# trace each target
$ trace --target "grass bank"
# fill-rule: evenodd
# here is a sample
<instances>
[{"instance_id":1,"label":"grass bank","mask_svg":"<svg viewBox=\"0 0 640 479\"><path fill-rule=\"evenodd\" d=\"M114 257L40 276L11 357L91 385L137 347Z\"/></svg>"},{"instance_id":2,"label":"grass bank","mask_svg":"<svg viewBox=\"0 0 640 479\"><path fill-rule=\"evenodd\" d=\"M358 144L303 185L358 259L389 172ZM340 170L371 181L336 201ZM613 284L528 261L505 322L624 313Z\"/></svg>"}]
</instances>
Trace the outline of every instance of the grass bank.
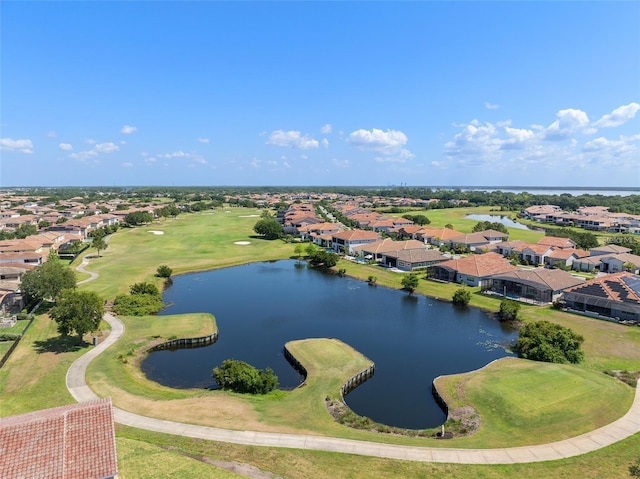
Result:
<instances>
[{"instance_id":1,"label":"grass bank","mask_svg":"<svg viewBox=\"0 0 640 479\"><path fill-rule=\"evenodd\" d=\"M241 462L289 479L318 479L339 478L362 479L429 479L435 477L463 479L496 479L501 478L536 479L562 479L571 478L592 479L629 479L628 468L636 459L640 450L640 434L595 452L566 460L512 465L473 465L422 463L327 452L247 446L199 440L144 431L123 426L117 426L118 438L125 438L179 451L183 453L216 460ZM193 477L186 475L174 477Z\"/></svg>"},{"instance_id":2,"label":"grass bank","mask_svg":"<svg viewBox=\"0 0 640 479\"><path fill-rule=\"evenodd\" d=\"M604 374L575 366L535 362L514 358L504 358L489 365L482 370L458 375L439 377L435 383L450 409L473 406L481 417L480 427L476 434L458 441L466 447L480 447L485 448L547 443L575 436L596 429L612 422L626 413L633 402L635 390L624 383Z\"/></svg>"}]
</instances>

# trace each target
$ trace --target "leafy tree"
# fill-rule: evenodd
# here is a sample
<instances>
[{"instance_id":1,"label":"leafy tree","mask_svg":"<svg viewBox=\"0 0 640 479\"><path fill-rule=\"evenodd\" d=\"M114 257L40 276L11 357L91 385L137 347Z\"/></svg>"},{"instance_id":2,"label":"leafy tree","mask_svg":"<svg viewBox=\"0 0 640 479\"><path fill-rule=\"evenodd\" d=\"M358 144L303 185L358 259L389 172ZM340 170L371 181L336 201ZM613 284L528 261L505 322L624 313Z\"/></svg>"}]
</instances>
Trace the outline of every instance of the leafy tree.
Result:
<instances>
[{"instance_id":1,"label":"leafy tree","mask_svg":"<svg viewBox=\"0 0 640 479\"><path fill-rule=\"evenodd\" d=\"M48 227L52 224L49 221L45 220L41 220L40 222L39 220L38 227L39 229L43 229Z\"/></svg>"},{"instance_id":2,"label":"leafy tree","mask_svg":"<svg viewBox=\"0 0 640 479\"><path fill-rule=\"evenodd\" d=\"M157 269L156 276L163 278L170 278L172 274L172 268L166 265L160 265Z\"/></svg>"},{"instance_id":3,"label":"leafy tree","mask_svg":"<svg viewBox=\"0 0 640 479\"><path fill-rule=\"evenodd\" d=\"M256 233L270 240L277 239L283 236L283 227L277 220L273 219L267 219L263 218L256 223L253 228Z\"/></svg>"},{"instance_id":4,"label":"leafy tree","mask_svg":"<svg viewBox=\"0 0 640 479\"><path fill-rule=\"evenodd\" d=\"M411 221L418 225L424 225L429 224L431 223L429 219L424 215L416 214L418 215L406 214L402 216L402 217Z\"/></svg>"},{"instance_id":5,"label":"leafy tree","mask_svg":"<svg viewBox=\"0 0 640 479\"><path fill-rule=\"evenodd\" d=\"M97 293L93 291L80 291L73 289L66 289L61 291L55 306L50 310L49 314L52 319L58 323L57 330L62 336L67 336L74 332L78 335L80 342L86 333L94 331L98 328L105 311L104 305L103 301Z\"/></svg>"},{"instance_id":6,"label":"leafy tree","mask_svg":"<svg viewBox=\"0 0 640 479\"><path fill-rule=\"evenodd\" d=\"M240 393L265 394L275 389L278 384L278 379L271 368L263 370L258 370L253 366L243 361L228 359L223 361L221 366L213 369L213 376L220 388L234 391Z\"/></svg>"},{"instance_id":7,"label":"leafy tree","mask_svg":"<svg viewBox=\"0 0 640 479\"><path fill-rule=\"evenodd\" d=\"M38 233L36 225L27 224L23 224L16 228L15 233L16 238L23 239L29 236L34 235Z\"/></svg>"},{"instance_id":8,"label":"leafy tree","mask_svg":"<svg viewBox=\"0 0 640 479\"><path fill-rule=\"evenodd\" d=\"M298 260L299 260L302 255L304 248L302 244L301 243L297 243L294 249L294 254L297 256Z\"/></svg>"},{"instance_id":9,"label":"leafy tree","mask_svg":"<svg viewBox=\"0 0 640 479\"><path fill-rule=\"evenodd\" d=\"M466 288L458 288L454 293L452 298L452 302L457 305L466 306L469 304L471 297L470 291Z\"/></svg>"},{"instance_id":10,"label":"leafy tree","mask_svg":"<svg viewBox=\"0 0 640 479\"><path fill-rule=\"evenodd\" d=\"M309 262L313 267L317 267L323 269L328 269L334 267L337 263L339 258L337 254L329 252L322 250L314 250L309 256Z\"/></svg>"},{"instance_id":11,"label":"leafy tree","mask_svg":"<svg viewBox=\"0 0 640 479\"><path fill-rule=\"evenodd\" d=\"M57 254L50 254L47 262L30 271L25 272L21 279L21 288L28 297L35 300L50 299L55 299L63 289L72 289L76 287L76 280L75 275L71 269L66 266L58 259Z\"/></svg>"},{"instance_id":12,"label":"leafy tree","mask_svg":"<svg viewBox=\"0 0 640 479\"><path fill-rule=\"evenodd\" d=\"M511 321L517 319L518 314L521 306L518 302L511 300L507 299L503 299L500 304L500 308L499 313L500 319L504 321Z\"/></svg>"},{"instance_id":13,"label":"leafy tree","mask_svg":"<svg viewBox=\"0 0 640 479\"><path fill-rule=\"evenodd\" d=\"M160 293L158 289L154 284L145 282L137 283L130 286L130 295L145 295L160 296Z\"/></svg>"},{"instance_id":14,"label":"leafy tree","mask_svg":"<svg viewBox=\"0 0 640 479\"><path fill-rule=\"evenodd\" d=\"M446 224L445 227L446 229L450 229L452 230L454 229L452 224Z\"/></svg>"},{"instance_id":15,"label":"leafy tree","mask_svg":"<svg viewBox=\"0 0 640 479\"><path fill-rule=\"evenodd\" d=\"M92 247L96 249L98 253L98 257L100 257L100 252L101 250L105 250L108 246L108 245L104 238L100 236L93 238L92 245Z\"/></svg>"},{"instance_id":16,"label":"leafy tree","mask_svg":"<svg viewBox=\"0 0 640 479\"><path fill-rule=\"evenodd\" d=\"M315 244L313 243L309 243L305 249L307 256L310 256L314 254L317 250L317 248Z\"/></svg>"},{"instance_id":17,"label":"leafy tree","mask_svg":"<svg viewBox=\"0 0 640 479\"><path fill-rule=\"evenodd\" d=\"M497 222L484 221L480 221L473 227L472 232L478 232L491 229L497 231L508 234L508 231L504 224Z\"/></svg>"},{"instance_id":18,"label":"leafy tree","mask_svg":"<svg viewBox=\"0 0 640 479\"><path fill-rule=\"evenodd\" d=\"M404 290L408 291L410 295L415 291L418 286L419 282L419 278L417 274L412 273L404 275L401 281L401 284Z\"/></svg>"},{"instance_id":19,"label":"leafy tree","mask_svg":"<svg viewBox=\"0 0 640 479\"><path fill-rule=\"evenodd\" d=\"M128 225L133 226L138 226L138 225L151 223L153 220L153 215L148 212L139 211L135 212L132 212L125 215L124 220Z\"/></svg>"},{"instance_id":20,"label":"leafy tree","mask_svg":"<svg viewBox=\"0 0 640 479\"><path fill-rule=\"evenodd\" d=\"M584 358L584 352L580 349L583 342L584 338L570 329L547 321L543 320L526 324L520 331L520 334L516 344L516 349L520 357L527 359L556 363L580 363Z\"/></svg>"},{"instance_id":21,"label":"leafy tree","mask_svg":"<svg viewBox=\"0 0 640 479\"><path fill-rule=\"evenodd\" d=\"M632 464L629 468L629 472L631 476L631 477L635 478L640 479L640 457L639 457L634 464Z\"/></svg>"}]
</instances>

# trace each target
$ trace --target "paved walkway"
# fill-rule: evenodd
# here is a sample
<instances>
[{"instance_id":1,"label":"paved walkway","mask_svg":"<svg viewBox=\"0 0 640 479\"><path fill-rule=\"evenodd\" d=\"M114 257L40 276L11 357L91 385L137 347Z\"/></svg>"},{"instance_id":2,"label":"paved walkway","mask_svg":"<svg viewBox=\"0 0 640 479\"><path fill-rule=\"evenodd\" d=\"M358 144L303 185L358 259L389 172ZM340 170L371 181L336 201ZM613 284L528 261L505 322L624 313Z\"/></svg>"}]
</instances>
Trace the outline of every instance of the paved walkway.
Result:
<instances>
[{"instance_id":1,"label":"paved walkway","mask_svg":"<svg viewBox=\"0 0 640 479\"><path fill-rule=\"evenodd\" d=\"M640 431L640 381L632 407L622 418L608 425L591 432L570 439L542 445L493 449L469 449L437 448L391 445L372 442L317 436L231 430L182 423L151 418L114 408L116 422L138 428L164 433L237 444L305 449L339 452L395 459L429 462L471 464L513 464L563 459L588 453L622 440ZM67 372L66 381L68 389L75 399L80 402L96 399L97 395L87 386L85 379L86 368L92 360L120 338L124 332L124 324L116 317L106 313L105 319L111 326L111 332L104 341L76 360Z\"/></svg>"}]
</instances>

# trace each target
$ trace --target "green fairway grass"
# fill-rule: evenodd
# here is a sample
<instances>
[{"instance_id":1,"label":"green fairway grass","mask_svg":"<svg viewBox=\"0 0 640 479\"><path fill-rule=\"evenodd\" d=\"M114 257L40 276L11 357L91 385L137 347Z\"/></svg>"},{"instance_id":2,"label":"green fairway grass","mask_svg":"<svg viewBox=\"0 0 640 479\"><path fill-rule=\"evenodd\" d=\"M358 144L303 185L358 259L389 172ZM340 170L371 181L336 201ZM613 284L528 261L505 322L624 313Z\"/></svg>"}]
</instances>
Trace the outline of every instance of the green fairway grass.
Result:
<instances>
[{"instance_id":1,"label":"green fairway grass","mask_svg":"<svg viewBox=\"0 0 640 479\"><path fill-rule=\"evenodd\" d=\"M636 391L618 380L599 372L592 371L575 366L536 362L513 358L504 358L491 364L480 371L438 378L436 384L450 408L472 405L482 417L479 431L472 436L461 440L465 445L485 448L547 443L575 436L596 429L612 422L622 416L630 407Z\"/></svg>"}]
</instances>

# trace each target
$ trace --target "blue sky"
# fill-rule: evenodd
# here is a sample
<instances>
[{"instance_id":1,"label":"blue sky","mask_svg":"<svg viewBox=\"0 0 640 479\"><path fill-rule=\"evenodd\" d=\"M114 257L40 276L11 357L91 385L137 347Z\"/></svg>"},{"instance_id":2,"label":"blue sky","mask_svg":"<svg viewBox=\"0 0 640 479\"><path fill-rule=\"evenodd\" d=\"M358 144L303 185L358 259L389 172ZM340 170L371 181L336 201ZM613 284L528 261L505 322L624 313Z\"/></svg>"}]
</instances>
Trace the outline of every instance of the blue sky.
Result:
<instances>
[{"instance_id":1,"label":"blue sky","mask_svg":"<svg viewBox=\"0 0 640 479\"><path fill-rule=\"evenodd\" d=\"M640 2L156 2L32 2L2 1L1 24L0 186L261 185L325 185L640 186Z\"/></svg>"}]
</instances>

